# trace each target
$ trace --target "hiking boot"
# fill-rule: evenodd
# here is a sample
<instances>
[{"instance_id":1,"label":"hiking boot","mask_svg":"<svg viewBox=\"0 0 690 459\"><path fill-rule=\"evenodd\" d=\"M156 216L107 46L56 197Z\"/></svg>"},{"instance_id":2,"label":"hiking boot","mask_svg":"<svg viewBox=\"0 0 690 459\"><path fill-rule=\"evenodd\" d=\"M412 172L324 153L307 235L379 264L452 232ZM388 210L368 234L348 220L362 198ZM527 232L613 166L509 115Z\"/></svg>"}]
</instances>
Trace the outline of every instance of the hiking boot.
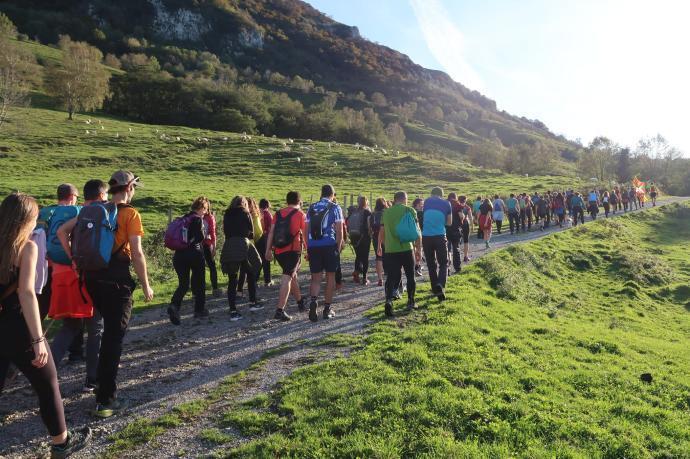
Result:
<instances>
[{"instance_id":1,"label":"hiking boot","mask_svg":"<svg viewBox=\"0 0 690 459\"><path fill-rule=\"evenodd\" d=\"M353 281L356 284L360 283L360 279L359 272L356 271L352 273Z\"/></svg>"},{"instance_id":2,"label":"hiking boot","mask_svg":"<svg viewBox=\"0 0 690 459\"><path fill-rule=\"evenodd\" d=\"M277 309L275 315L274 314L274 319L279 320L286 322L291 320L292 318L283 310L285 309Z\"/></svg>"},{"instance_id":3,"label":"hiking boot","mask_svg":"<svg viewBox=\"0 0 690 459\"><path fill-rule=\"evenodd\" d=\"M446 300L446 297L445 292L442 286L438 285L436 294L439 301L441 301L441 302Z\"/></svg>"},{"instance_id":4,"label":"hiking boot","mask_svg":"<svg viewBox=\"0 0 690 459\"><path fill-rule=\"evenodd\" d=\"M82 392L87 393L94 393L97 388L97 384L95 381L91 381L87 379L84 386L83 387Z\"/></svg>"},{"instance_id":5,"label":"hiking boot","mask_svg":"<svg viewBox=\"0 0 690 459\"><path fill-rule=\"evenodd\" d=\"M417 310L418 308L414 300L408 300L407 307L408 310Z\"/></svg>"},{"instance_id":6,"label":"hiking boot","mask_svg":"<svg viewBox=\"0 0 690 459\"><path fill-rule=\"evenodd\" d=\"M168 312L170 322L174 325L179 326L181 323L179 309L179 307L171 304L167 309L167 314Z\"/></svg>"},{"instance_id":7,"label":"hiking boot","mask_svg":"<svg viewBox=\"0 0 690 459\"><path fill-rule=\"evenodd\" d=\"M385 308L384 310L385 316L390 318L393 317L393 305L391 300L387 300L385 304Z\"/></svg>"},{"instance_id":8,"label":"hiking boot","mask_svg":"<svg viewBox=\"0 0 690 459\"><path fill-rule=\"evenodd\" d=\"M297 302L298 311L300 312L304 312L306 309L304 302L304 298L301 299L301 300Z\"/></svg>"},{"instance_id":9,"label":"hiking boot","mask_svg":"<svg viewBox=\"0 0 690 459\"><path fill-rule=\"evenodd\" d=\"M323 319L330 319L335 317L336 315L335 311L329 305L324 307L322 314Z\"/></svg>"},{"instance_id":10,"label":"hiking boot","mask_svg":"<svg viewBox=\"0 0 690 459\"><path fill-rule=\"evenodd\" d=\"M209 311L205 308L202 309L194 312L194 318L196 319L209 317Z\"/></svg>"},{"instance_id":11,"label":"hiking boot","mask_svg":"<svg viewBox=\"0 0 690 459\"><path fill-rule=\"evenodd\" d=\"M242 319L243 318L237 310L231 310L230 313L230 320L233 321L237 321Z\"/></svg>"},{"instance_id":12,"label":"hiking boot","mask_svg":"<svg viewBox=\"0 0 690 459\"><path fill-rule=\"evenodd\" d=\"M264 309L264 306L262 300L255 300L249 308L250 311L255 312Z\"/></svg>"},{"instance_id":13,"label":"hiking boot","mask_svg":"<svg viewBox=\"0 0 690 459\"><path fill-rule=\"evenodd\" d=\"M126 408L126 403L122 400L116 399L111 402L106 404L97 403L96 407L93 413L95 417L104 418L108 418L121 412Z\"/></svg>"},{"instance_id":14,"label":"hiking boot","mask_svg":"<svg viewBox=\"0 0 690 459\"><path fill-rule=\"evenodd\" d=\"M486 249L490 249L490 244L487 240L485 243Z\"/></svg>"},{"instance_id":15,"label":"hiking boot","mask_svg":"<svg viewBox=\"0 0 690 459\"><path fill-rule=\"evenodd\" d=\"M315 322L319 321L318 320L318 316L317 311L318 304L316 300L312 300L310 303L309 310L309 317L310 321Z\"/></svg>"},{"instance_id":16,"label":"hiking boot","mask_svg":"<svg viewBox=\"0 0 690 459\"><path fill-rule=\"evenodd\" d=\"M469 257L464 257L463 262L468 263L470 261Z\"/></svg>"},{"instance_id":17,"label":"hiking boot","mask_svg":"<svg viewBox=\"0 0 690 459\"><path fill-rule=\"evenodd\" d=\"M67 439L65 443L61 445L51 445L51 452L50 459L60 459L65 458L80 450L91 440L92 432L89 427L84 427L83 429L68 431L67 435Z\"/></svg>"}]
</instances>

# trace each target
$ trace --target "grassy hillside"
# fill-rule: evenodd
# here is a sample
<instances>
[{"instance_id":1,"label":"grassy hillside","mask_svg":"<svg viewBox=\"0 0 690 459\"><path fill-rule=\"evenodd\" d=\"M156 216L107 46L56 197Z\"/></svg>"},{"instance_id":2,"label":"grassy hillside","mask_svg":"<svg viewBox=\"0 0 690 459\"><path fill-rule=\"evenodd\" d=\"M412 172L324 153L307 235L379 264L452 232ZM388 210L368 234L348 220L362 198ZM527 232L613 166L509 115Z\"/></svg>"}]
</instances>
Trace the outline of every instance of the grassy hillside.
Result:
<instances>
[{"instance_id":1,"label":"grassy hillside","mask_svg":"<svg viewBox=\"0 0 690 459\"><path fill-rule=\"evenodd\" d=\"M373 326L363 348L346 357L300 370L287 379L276 393L222 414L221 428L228 425L254 439L237 450L227 450L228 457L439 457L682 458L690 455L690 353L686 352L690 321L690 206L676 205L596 223L493 253L449 281L449 300L441 305L425 296L428 290L424 285L420 312L391 321L383 320ZM374 318L383 318L381 305L372 312ZM651 373L652 383L640 380L643 373Z\"/></svg>"},{"instance_id":2,"label":"grassy hillside","mask_svg":"<svg viewBox=\"0 0 690 459\"><path fill-rule=\"evenodd\" d=\"M391 197L395 190L404 189L414 196L428 194L433 186L440 184L447 190L468 194L539 190L578 185L572 177L525 177L506 175L499 171L479 169L459 161L445 161L407 152L358 150L352 145L339 145L296 139L292 145L287 140L253 136L250 142L242 142L240 134L170 126L145 125L99 115L80 116L70 123L63 112L34 108L16 110L11 120L0 132L0 147L7 151L0 152L0 194L21 190L37 197L43 205L53 203L57 184L70 181L80 188L90 178L108 179L115 170L122 168L131 170L142 177L145 187L138 192L134 203L142 212L147 234L146 243L153 260L152 273L163 302L173 287L169 253L161 246L159 236L167 221L168 210L172 207L174 215L182 214L195 196L207 195L220 215L234 195L241 194L268 199L277 206L283 203L286 192L293 189L300 191L305 201L316 199L324 182L334 184L341 199L347 194Z\"/></svg>"}]
</instances>

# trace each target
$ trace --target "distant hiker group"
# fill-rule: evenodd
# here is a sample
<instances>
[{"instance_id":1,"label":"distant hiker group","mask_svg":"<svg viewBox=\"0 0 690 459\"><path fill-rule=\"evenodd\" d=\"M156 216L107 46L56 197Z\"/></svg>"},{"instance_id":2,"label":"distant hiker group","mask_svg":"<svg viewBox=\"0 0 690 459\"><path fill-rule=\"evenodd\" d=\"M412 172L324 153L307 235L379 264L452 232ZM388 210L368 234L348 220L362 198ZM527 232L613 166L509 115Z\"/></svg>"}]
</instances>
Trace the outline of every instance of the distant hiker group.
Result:
<instances>
[{"instance_id":1,"label":"distant hiker group","mask_svg":"<svg viewBox=\"0 0 690 459\"><path fill-rule=\"evenodd\" d=\"M202 195L192 202L188 213L171 221L165 232L164 245L173 251L172 261L179 283L166 308L170 323L181 326L183 299L192 287L194 319L210 316L206 306L206 267L209 271L213 296L220 296L216 263L218 252L221 271L228 277L227 298L230 321L243 319L237 303L246 283L250 313L265 308L257 290L262 271L264 286L272 287L271 263L275 260L282 270L274 319L287 322L293 319L286 309L291 296L298 312L307 312L310 322L335 318L334 297L343 284L342 252L349 243L355 255L352 282L369 286L370 253L373 248L377 286L385 288L385 316L394 316L394 302L407 293L406 309L416 310L416 280L426 265L431 290L440 302L445 300L447 278L470 260L470 240L476 226L477 237L489 249L494 229L501 235L507 217L510 234L584 222L585 210L594 220L603 206L605 216L644 207L647 190L654 206L659 192L653 184L646 190L638 183L629 188L593 189L584 193L567 190L477 197L473 202L452 192L445 196L441 187L434 187L427 199L416 198L409 207L407 192L395 192L392 201L377 197L373 209L364 195L344 212L337 200L333 185L323 185L319 200L303 210L300 192L288 191L284 205L273 214L269 200L235 195L222 216L223 244L218 251L217 225L210 200ZM153 299L142 242L144 230L139 212L131 205L137 189L143 186L139 177L127 171L116 171L107 183L97 179L87 181L83 189L84 205L77 205L79 193L75 186L65 183L57 188L57 204L39 209L35 198L15 192L0 203L0 390L17 370L24 374L38 395L41 416L51 436L51 457L65 457L81 448L92 436L89 428L67 431L56 367L67 353L81 357L84 332L87 337L84 391L96 393L95 416L105 418L116 414L126 405L117 395L117 378L124 337L131 316L136 283L131 273L132 267L147 302ZM309 264L310 281L307 297L303 297L298 277L303 257ZM46 315L62 324L48 347L42 322ZM320 300L323 278L326 288Z\"/></svg>"}]
</instances>

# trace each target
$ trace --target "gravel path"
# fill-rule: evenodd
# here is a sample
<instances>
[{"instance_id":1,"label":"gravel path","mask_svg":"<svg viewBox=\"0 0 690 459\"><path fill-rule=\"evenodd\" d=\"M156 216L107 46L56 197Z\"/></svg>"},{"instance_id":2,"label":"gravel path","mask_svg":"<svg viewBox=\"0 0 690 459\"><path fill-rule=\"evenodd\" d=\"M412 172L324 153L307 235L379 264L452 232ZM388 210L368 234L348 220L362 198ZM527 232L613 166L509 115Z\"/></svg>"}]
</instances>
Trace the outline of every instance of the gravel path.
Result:
<instances>
[{"instance_id":1,"label":"gravel path","mask_svg":"<svg viewBox=\"0 0 690 459\"><path fill-rule=\"evenodd\" d=\"M292 322L284 323L272 320L277 293L277 288L259 288L259 296L266 300L264 310L253 313L248 311L246 303L238 306L245 319L234 323L229 320L226 299L210 299L207 305L211 313L209 318L198 320L191 317L191 305L188 301L183 307L182 326L172 326L162 308L149 308L134 315L125 342L119 378L119 395L129 402L128 414L98 421L89 414L95 404L93 396L81 392L84 375L84 364L64 364L58 369L65 406L65 412L69 427L89 424L94 430L94 440L88 449L80 453L77 457L92 457L107 448L109 435L122 429L135 417L157 418L181 403L201 398L225 378L248 368L268 355L276 354L265 360L264 365L243 380L234 401L252 398L257 394L267 392L284 377L304 364L338 355L340 351L325 353L312 345L330 334L338 333L361 334L370 321L363 313L384 300L382 289L374 284L367 287L353 284L349 275L353 266L344 265L345 285L334 301L337 318L310 323L305 314L297 312L294 302L289 303L288 311L293 317ZM45 450L46 431L39 419L35 394L21 375L0 397L0 457L35 457ZM198 433L209 424L203 421L174 429L157 441L155 450L140 449L131 457L175 457L183 448L185 457L195 457L207 451L210 446L198 439ZM552 227L543 232L536 231L514 235L494 235L491 252L507 245L532 240L562 230ZM471 240L472 259L477 259L488 252L475 235ZM303 292L307 292L307 280L304 276L300 282ZM663 204L683 200L679 198L669 198ZM368 278L375 279L373 270Z\"/></svg>"}]
</instances>

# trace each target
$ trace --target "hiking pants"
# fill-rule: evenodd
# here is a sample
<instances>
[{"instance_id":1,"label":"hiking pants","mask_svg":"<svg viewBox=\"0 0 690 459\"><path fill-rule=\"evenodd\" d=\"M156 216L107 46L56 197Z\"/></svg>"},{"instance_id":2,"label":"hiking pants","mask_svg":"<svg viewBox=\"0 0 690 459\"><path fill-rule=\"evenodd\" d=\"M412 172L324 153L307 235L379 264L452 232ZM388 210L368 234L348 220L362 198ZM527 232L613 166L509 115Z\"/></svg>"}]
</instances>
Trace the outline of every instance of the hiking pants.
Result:
<instances>
[{"instance_id":1,"label":"hiking pants","mask_svg":"<svg viewBox=\"0 0 690 459\"><path fill-rule=\"evenodd\" d=\"M504 220L495 220L497 230L498 234L501 234L502 227L503 221Z\"/></svg>"},{"instance_id":2,"label":"hiking pants","mask_svg":"<svg viewBox=\"0 0 690 459\"><path fill-rule=\"evenodd\" d=\"M171 303L179 309L181 305L185 295L188 291L190 286L190 272L191 274L191 286L195 301L194 310L198 312L203 310L205 306L206 285L205 284L205 261L203 251L191 248L189 249L176 251L173 258L173 265L178 277L178 286L171 299Z\"/></svg>"},{"instance_id":3,"label":"hiking pants","mask_svg":"<svg viewBox=\"0 0 690 459\"><path fill-rule=\"evenodd\" d=\"M386 300L393 300L398 289L401 285L402 276L401 269L404 269L407 282L407 287L408 301L414 301L416 288L416 284L414 268L415 264L415 259L413 251L405 251L407 252L384 253L384 265L387 276L385 286Z\"/></svg>"},{"instance_id":4,"label":"hiking pants","mask_svg":"<svg viewBox=\"0 0 690 459\"><path fill-rule=\"evenodd\" d=\"M88 382L95 383L97 379L98 358L103 329L102 318L98 310L94 309L94 316L86 319L68 318L63 319L62 327L56 334L50 347L56 367L61 361L76 338L83 333L84 324L86 324L87 332L86 367L86 378Z\"/></svg>"},{"instance_id":5,"label":"hiking pants","mask_svg":"<svg viewBox=\"0 0 690 459\"><path fill-rule=\"evenodd\" d=\"M461 261L460 244L463 236L459 233L455 234L449 231L448 236L448 251L452 257L452 262L454 270L457 272L461 270Z\"/></svg>"},{"instance_id":6,"label":"hiking pants","mask_svg":"<svg viewBox=\"0 0 690 459\"><path fill-rule=\"evenodd\" d=\"M271 263L265 259L265 255L267 244L267 239L269 235L265 234L257 241L256 246L257 250L259 253L262 263L258 273L257 274L257 283L262 270L263 270L263 274L264 282L267 286L271 281Z\"/></svg>"},{"instance_id":7,"label":"hiking pants","mask_svg":"<svg viewBox=\"0 0 690 459\"><path fill-rule=\"evenodd\" d=\"M218 289L218 282L217 269L214 257L210 246L204 245L203 249L206 266L209 268L211 284L214 290Z\"/></svg>"},{"instance_id":8,"label":"hiking pants","mask_svg":"<svg viewBox=\"0 0 690 459\"><path fill-rule=\"evenodd\" d=\"M517 211L510 211L508 214L510 231L512 235L514 232L519 232L520 227L519 216L519 215Z\"/></svg>"},{"instance_id":9,"label":"hiking pants","mask_svg":"<svg viewBox=\"0 0 690 459\"><path fill-rule=\"evenodd\" d=\"M93 301L94 306L100 313L103 318L103 327L97 372L97 378L99 386L97 393L97 402L107 404L114 400L117 387L116 380L121 357L123 339L126 332L131 315L133 303L132 295L135 284L129 273L127 264L127 274L122 276L118 279L110 280L105 277L86 279L86 288Z\"/></svg>"},{"instance_id":10,"label":"hiking pants","mask_svg":"<svg viewBox=\"0 0 690 459\"><path fill-rule=\"evenodd\" d=\"M366 277L369 267L369 259L371 242L371 238L367 237L362 237L354 248L355 253L356 257L354 271L360 273Z\"/></svg>"},{"instance_id":11,"label":"hiking pants","mask_svg":"<svg viewBox=\"0 0 690 459\"><path fill-rule=\"evenodd\" d=\"M439 285L445 289L448 272L448 243L445 236L424 236L422 240L423 249L427 264L431 286L434 288Z\"/></svg>"},{"instance_id":12,"label":"hiking pants","mask_svg":"<svg viewBox=\"0 0 690 459\"><path fill-rule=\"evenodd\" d=\"M580 219L582 224L584 224L584 210L579 206L574 206L572 211L573 213L573 225L577 227L578 215Z\"/></svg>"},{"instance_id":13,"label":"hiking pants","mask_svg":"<svg viewBox=\"0 0 690 459\"><path fill-rule=\"evenodd\" d=\"M66 431L63 403L58 383L56 369L49 346L47 346L48 356L47 364L41 368L34 367L31 362L34 358L29 331L23 316L17 312L8 312L0 316L0 395L11 363L25 375L38 397L41 417L51 436L56 436Z\"/></svg>"},{"instance_id":14,"label":"hiking pants","mask_svg":"<svg viewBox=\"0 0 690 459\"><path fill-rule=\"evenodd\" d=\"M228 290L227 294L228 302L231 311L236 310L236 297L238 285L238 276L241 268L246 274L246 278L248 286L249 302L255 302L257 298L256 295L256 290L257 284L255 275L250 266L247 260L240 262L225 263L224 270L228 276Z\"/></svg>"}]
</instances>

